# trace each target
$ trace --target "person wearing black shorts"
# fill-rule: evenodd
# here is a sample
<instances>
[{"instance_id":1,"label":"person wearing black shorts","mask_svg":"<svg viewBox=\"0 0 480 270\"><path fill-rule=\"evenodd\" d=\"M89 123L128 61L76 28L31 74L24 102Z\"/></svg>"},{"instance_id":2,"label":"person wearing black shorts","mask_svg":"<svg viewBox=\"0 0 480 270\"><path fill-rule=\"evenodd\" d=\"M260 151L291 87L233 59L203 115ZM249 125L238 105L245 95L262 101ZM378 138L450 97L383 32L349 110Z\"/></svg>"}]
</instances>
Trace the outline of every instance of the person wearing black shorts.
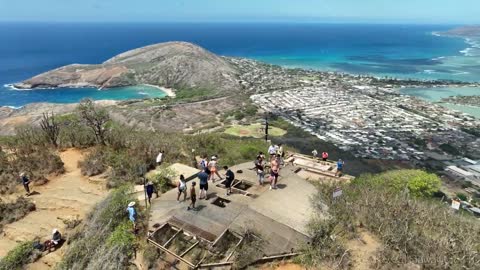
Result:
<instances>
[{"instance_id":1,"label":"person wearing black shorts","mask_svg":"<svg viewBox=\"0 0 480 270\"><path fill-rule=\"evenodd\" d=\"M196 196L195 185L196 187L196 182L192 182L192 185L190 191L190 196L191 202L190 206L187 207L187 211L188 210L192 209L195 210Z\"/></svg>"},{"instance_id":2,"label":"person wearing black shorts","mask_svg":"<svg viewBox=\"0 0 480 270\"><path fill-rule=\"evenodd\" d=\"M29 196L30 195L30 191L29 186L30 181L28 177L25 173L22 172L20 175L21 180L23 185L26 192L26 196Z\"/></svg>"},{"instance_id":3,"label":"person wearing black shorts","mask_svg":"<svg viewBox=\"0 0 480 270\"><path fill-rule=\"evenodd\" d=\"M200 190L206 191L205 192L205 196L203 197L199 199L201 199L205 197L206 197L206 193L208 190L208 182L204 184L200 184Z\"/></svg>"},{"instance_id":4,"label":"person wearing black shorts","mask_svg":"<svg viewBox=\"0 0 480 270\"><path fill-rule=\"evenodd\" d=\"M235 176L233 172L227 167L229 166L224 166L223 169L226 170L225 177L225 184L227 191L226 195L228 196L232 193L231 188L231 186L234 180Z\"/></svg>"},{"instance_id":5,"label":"person wearing black shorts","mask_svg":"<svg viewBox=\"0 0 480 270\"><path fill-rule=\"evenodd\" d=\"M200 182L200 192L199 199L207 199L208 183L209 174L208 174L207 170L203 170L203 171L199 173L197 177L199 178Z\"/></svg>"}]
</instances>

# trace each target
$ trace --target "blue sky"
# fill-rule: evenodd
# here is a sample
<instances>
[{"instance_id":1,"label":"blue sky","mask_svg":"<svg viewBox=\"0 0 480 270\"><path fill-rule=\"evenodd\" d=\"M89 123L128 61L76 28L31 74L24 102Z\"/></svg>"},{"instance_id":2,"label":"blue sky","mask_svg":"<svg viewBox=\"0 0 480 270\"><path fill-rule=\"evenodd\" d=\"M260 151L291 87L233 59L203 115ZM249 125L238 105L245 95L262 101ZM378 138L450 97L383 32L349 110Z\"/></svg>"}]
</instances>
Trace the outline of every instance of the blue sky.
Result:
<instances>
[{"instance_id":1,"label":"blue sky","mask_svg":"<svg viewBox=\"0 0 480 270\"><path fill-rule=\"evenodd\" d=\"M0 20L5 21L122 21L126 22L159 21L183 21L187 22L204 21L282 21L305 22L364 22L393 23L480 23L480 0L0 0Z\"/></svg>"}]
</instances>

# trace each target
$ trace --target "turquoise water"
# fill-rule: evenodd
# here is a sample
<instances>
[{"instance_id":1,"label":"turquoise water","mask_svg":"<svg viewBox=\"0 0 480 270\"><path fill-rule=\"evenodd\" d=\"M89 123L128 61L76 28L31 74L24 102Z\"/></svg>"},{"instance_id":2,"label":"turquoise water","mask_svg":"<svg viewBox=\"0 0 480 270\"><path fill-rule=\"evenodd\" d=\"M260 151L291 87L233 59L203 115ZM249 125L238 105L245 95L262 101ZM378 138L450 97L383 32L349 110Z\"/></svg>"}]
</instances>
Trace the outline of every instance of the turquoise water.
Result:
<instances>
[{"instance_id":1,"label":"turquoise water","mask_svg":"<svg viewBox=\"0 0 480 270\"><path fill-rule=\"evenodd\" d=\"M166 93L155 87L144 85L137 86L123 87L99 90L96 88L68 88L46 89L24 90L15 90L10 88L8 95L0 95L0 105L15 107L19 107L29 103L43 102L62 103L75 103L87 97L96 100L121 100L145 98L158 98L165 97Z\"/></svg>"},{"instance_id":2,"label":"turquoise water","mask_svg":"<svg viewBox=\"0 0 480 270\"><path fill-rule=\"evenodd\" d=\"M480 95L480 88L468 87L460 87L456 88L406 88L400 89L400 93L407 95L415 96L431 102L437 102L444 98L452 96L476 96ZM462 105L446 103L438 103L441 105L448 108L469 114L478 118L480 118L480 107Z\"/></svg>"},{"instance_id":3,"label":"turquoise water","mask_svg":"<svg viewBox=\"0 0 480 270\"><path fill-rule=\"evenodd\" d=\"M436 102L441 100L442 98L446 98L452 96L475 96L480 95L480 88L470 87L460 87L456 88L406 88L400 89L400 93L407 95L415 96L432 102Z\"/></svg>"},{"instance_id":4,"label":"turquoise water","mask_svg":"<svg viewBox=\"0 0 480 270\"><path fill-rule=\"evenodd\" d=\"M480 108L478 107L462 105L446 103L441 103L439 104L450 109L466 113L480 119Z\"/></svg>"}]
</instances>

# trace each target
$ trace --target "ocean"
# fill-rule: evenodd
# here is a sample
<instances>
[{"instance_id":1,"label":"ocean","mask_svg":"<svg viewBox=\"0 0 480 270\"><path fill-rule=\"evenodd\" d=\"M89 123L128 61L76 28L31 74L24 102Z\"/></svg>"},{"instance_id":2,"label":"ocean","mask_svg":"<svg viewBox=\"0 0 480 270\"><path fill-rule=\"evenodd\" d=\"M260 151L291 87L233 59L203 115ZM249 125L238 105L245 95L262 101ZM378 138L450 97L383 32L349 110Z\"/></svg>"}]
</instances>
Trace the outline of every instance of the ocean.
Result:
<instances>
[{"instance_id":1,"label":"ocean","mask_svg":"<svg viewBox=\"0 0 480 270\"><path fill-rule=\"evenodd\" d=\"M468 81L480 81L480 59L476 41L438 36L434 32L447 30L456 27L451 25L391 25L276 23L251 24L247 23L204 23L198 24L186 23L6 23L0 23L0 106L12 106L17 107L34 102L54 102L63 103L78 102L81 98L90 97L96 99L125 99L165 95L160 90L146 86L117 89L102 91L93 88L79 89L57 89L20 91L9 88L7 84L18 82L45 71L72 63L100 63L115 55L128 50L155 43L169 41L183 41L192 42L220 55L251 58L288 67L296 67L393 77L424 79L450 79Z\"/></svg>"}]
</instances>

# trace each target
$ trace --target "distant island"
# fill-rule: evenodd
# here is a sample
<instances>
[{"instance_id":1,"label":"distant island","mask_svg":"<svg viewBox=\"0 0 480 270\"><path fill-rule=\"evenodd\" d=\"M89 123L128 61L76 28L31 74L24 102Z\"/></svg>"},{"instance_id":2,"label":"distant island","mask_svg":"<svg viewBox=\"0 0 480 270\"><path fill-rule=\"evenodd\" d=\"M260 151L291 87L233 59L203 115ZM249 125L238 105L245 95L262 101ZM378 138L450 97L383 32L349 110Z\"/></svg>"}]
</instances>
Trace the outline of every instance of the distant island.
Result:
<instances>
[{"instance_id":1,"label":"distant island","mask_svg":"<svg viewBox=\"0 0 480 270\"><path fill-rule=\"evenodd\" d=\"M145 84L169 88L180 89L196 88L219 89L226 91L236 90L240 88L237 79L237 72L231 64L221 57L215 55L200 47L190 43L182 42L168 42L148 46L128 51L118 55L100 64L95 65L79 64L72 64L49 71L13 85L17 89L53 88L60 87L69 87L73 88L84 87L95 87L100 89Z\"/></svg>"},{"instance_id":2,"label":"distant island","mask_svg":"<svg viewBox=\"0 0 480 270\"><path fill-rule=\"evenodd\" d=\"M480 25L478 26L464 26L452 29L447 31L437 33L444 36L466 37L480 37Z\"/></svg>"}]
</instances>

